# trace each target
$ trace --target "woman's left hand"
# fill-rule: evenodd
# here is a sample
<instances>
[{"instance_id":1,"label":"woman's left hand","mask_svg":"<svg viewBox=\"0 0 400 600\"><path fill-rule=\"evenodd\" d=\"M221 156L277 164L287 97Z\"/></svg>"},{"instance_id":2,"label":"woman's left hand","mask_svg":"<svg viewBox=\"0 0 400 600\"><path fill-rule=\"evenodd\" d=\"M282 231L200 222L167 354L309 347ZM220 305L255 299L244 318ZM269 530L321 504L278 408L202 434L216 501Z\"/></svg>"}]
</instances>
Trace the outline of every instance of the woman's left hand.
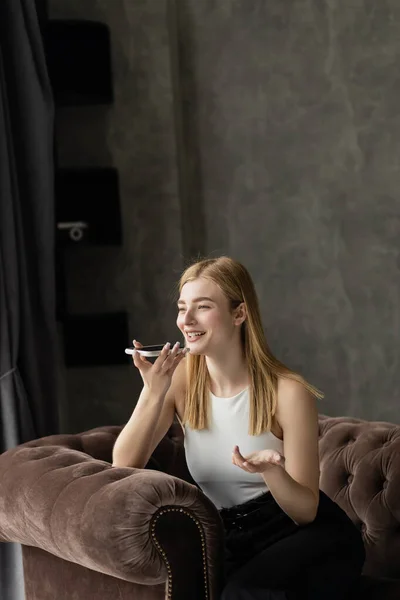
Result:
<instances>
[{"instance_id":1,"label":"woman's left hand","mask_svg":"<svg viewBox=\"0 0 400 600\"><path fill-rule=\"evenodd\" d=\"M262 474L272 467L284 467L285 458L277 451L269 449L253 452L244 457L240 452L239 447L235 445L232 455L232 463L246 471L252 473L258 473Z\"/></svg>"}]
</instances>

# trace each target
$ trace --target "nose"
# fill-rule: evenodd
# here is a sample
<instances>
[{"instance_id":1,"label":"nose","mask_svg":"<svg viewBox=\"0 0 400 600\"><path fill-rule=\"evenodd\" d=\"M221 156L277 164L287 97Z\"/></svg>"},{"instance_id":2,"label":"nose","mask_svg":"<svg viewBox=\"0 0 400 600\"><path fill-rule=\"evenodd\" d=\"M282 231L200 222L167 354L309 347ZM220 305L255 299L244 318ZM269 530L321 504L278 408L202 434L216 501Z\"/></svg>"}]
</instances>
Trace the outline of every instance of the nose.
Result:
<instances>
[{"instance_id":1,"label":"nose","mask_svg":"<svg viewBox=\"0 0 400 600\"><path fill-rule=\"evenodd\" d=\"M185 313L183 322L185 326L193 323L194 322L194 318L192 312L189 310Z\"/></svg>"}]
</instances>

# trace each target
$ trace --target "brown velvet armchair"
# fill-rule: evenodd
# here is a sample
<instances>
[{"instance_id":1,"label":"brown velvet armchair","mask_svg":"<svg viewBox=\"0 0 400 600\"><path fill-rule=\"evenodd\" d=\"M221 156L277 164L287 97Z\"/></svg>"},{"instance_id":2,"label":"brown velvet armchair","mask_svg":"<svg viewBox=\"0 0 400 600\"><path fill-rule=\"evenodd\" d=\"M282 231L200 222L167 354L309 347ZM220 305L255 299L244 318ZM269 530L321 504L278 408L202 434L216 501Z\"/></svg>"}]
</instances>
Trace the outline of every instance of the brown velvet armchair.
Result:
<instances>
[{"instance_id":1,"label":"brown velvet armchair","mask_svg":"<svg viewBox=\"0 0 400 600\"><path fill-rule=\"evenodd\" d=\"M23 444L0 455L0 541L22 543L26 600L163 600L217 600L221 591L222 579L223 527L217 509L194 483L187 469L181 427L176 421L154 452L145 469L111 467L112 449L122 426L99 427L80 434L50 436ZM400 600L400 427L395 424L320 416L321 489L341 505L363 533L367 555L360 593L362 600Z\"/></svg>"}]
</instances>

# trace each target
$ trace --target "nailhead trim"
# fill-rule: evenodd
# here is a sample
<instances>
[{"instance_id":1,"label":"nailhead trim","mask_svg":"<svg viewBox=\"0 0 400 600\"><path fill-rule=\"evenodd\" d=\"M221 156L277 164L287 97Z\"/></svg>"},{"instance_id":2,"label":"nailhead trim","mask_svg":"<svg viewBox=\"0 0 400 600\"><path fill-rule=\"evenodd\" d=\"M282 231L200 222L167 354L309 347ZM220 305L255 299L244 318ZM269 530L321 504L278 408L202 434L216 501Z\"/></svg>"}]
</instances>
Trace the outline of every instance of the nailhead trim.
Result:
<instances>
[{"instance_id":1,"label":"nailhead trim","mask_svg":"<svg viewBox=\"0 0 400 600\"><path fill-rule=\"evenodd\" d=\"M191 518L195 523L199 529L201 538L202 554L204 578L205 599L209 598L208 589L207 567L205 545L205 538L203 529L199 520L194 517L191 513L182 508L170 507L172 508L166 508L160 511L154 519L151 526L151 536L157 549L162 556L165 563L168 575L168 581L167 588L168 592L167 599L172 600L172 573L170 564L165 553L157 539L155 533L155 527L158 520L161 516L167 512L180 512Z\"/></svg>"}]
</instances>

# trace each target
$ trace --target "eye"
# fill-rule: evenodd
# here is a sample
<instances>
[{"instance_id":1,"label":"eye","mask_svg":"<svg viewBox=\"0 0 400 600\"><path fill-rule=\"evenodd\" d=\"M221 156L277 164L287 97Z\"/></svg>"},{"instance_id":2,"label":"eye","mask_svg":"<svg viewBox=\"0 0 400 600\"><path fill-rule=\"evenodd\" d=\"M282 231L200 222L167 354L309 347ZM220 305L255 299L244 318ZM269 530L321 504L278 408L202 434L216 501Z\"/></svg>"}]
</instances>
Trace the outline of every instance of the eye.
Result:
<instances>
[{"instance_id":1,"label":"eye","mask_svg":"<svg viewBox=\"0 0 400 600\"><path fill-rule=\"evenodd\" d=\"M204 308L209 309L210 307L211 306L203 305L199 305L198 308L201 309L199 308ZM181 312L185 310L183 307L178 307L178 312Z\"/></svg>"}]
</instances>

